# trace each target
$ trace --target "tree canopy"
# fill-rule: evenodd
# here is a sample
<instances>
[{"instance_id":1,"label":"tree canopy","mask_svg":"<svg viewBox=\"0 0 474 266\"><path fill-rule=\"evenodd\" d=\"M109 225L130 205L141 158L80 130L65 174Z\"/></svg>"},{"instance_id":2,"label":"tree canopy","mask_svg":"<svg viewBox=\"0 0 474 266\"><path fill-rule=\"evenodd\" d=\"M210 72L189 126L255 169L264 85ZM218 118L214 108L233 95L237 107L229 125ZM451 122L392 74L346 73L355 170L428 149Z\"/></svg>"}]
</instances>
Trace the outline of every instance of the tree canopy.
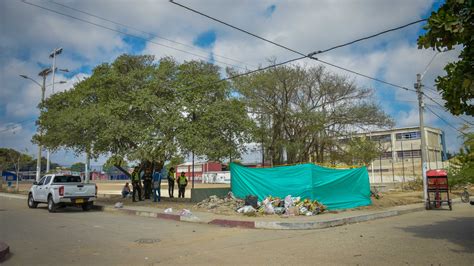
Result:
<instances>
[{"instance_id":1,"label":"tree canopy","mask_svg":"<svg viewBox=\"0 0 474 266\"><path fill-rule=\"evenodd\" d=\"M365 130L371 127L385 127L392 126L393 122L387 114L383 112L379 106L370 101L372 90L356 86L352 80L326 71L324 67L279 66L256 74L235 79L234 84L257 122L258 127L254 131L255 139L264 145L266 157L274 164L305 162L309 161L326 162L330 159L327 155L334 154L333 150L339 145L340 138L344 137L357 130ZM343 158L332 158L341 160Z\"/></svg>"},{"instance_id":2,"label":"tree canopy","mask_svg":"<svg viewBox=\"0 0 474 266\"><path fill-rule=\"evenodd\" d=\"M70 168L71 171L76 172L84 172L85 170L85 164L81 162L77 162L77 163L72 164Z\"/></svg>"},{"instance_id":3,"label":"tree canopy","mask_svg":"<svg viewBox=\"0 0 474 266\"><path fill-rule=\"evenodd\" d=\"M19 158L19 171L36 171L36 166L37 162L36 159L27 154L18 151L13 149L5 148L0 148L0 170L16 171L16 166ZM41 164L41 170L44 171L46 170L46 158L42 157ZM51 170L59 166L57 163L50 162Z\"/></svg>"},{"instance_id":4,"label":"tree canopy","mask_svg":"<svg viewBox=\"0 0 474 266\"><path fill-rule=\"evenodd\" d=\"M436 80L437 88L446 102L445 106L452 114L457 115L464 114L474 116L474 107L473 103L474 93L474 0L447 0L436 12L432 12L427 24L424 28L426 32L418 38L418 48L432 48L440 51L445 48L452 49L456 46L460 46L462 50L459 56L459 61L447 64L444 68L446 72L446 76L439 76Z\"/></svg>"},{"instance_id":5,"label":"tree canopy","mask_svg":"<svg viewBox=\"0 0 474 266\"><path fill-rule=\"evenodd\" d=\"M249 139L248 126L251 122L245 111L245 106L236 98L231 96L231 89L227 82L220 82L219 68L211 64L200 61L191 61L180 64L168 57L156 61L152 55L121 55L112 64L104 63L95 68L91 77L76 84L73 89L55 94L44 102L44 112L40 115L39 124L44 134L35 136L35 140L52 149L67 148L79 153L88 151L92 157L111 154L117 160L149 162L163 162L175 157L192 151L198 156L204 156L210 159L219 159L234 154L239 156L244 142Z\"/></svg>"}]
</instances>

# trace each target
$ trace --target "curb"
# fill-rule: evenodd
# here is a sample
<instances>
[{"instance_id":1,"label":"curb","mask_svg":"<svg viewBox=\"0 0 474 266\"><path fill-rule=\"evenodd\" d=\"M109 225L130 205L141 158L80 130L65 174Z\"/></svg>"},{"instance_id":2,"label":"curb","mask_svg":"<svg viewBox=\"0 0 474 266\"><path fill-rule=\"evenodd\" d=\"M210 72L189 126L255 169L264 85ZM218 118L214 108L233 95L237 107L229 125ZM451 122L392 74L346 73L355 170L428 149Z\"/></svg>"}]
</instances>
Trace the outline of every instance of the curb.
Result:
<instances>
[{"instance_id":1,"label":"curb","mask_svg":"<svg viewBox=\"0 0 474 266\"><path fill-rule=\"evenodd\" d=\"M2 260L8 253L9 255L9 246L5 243L0 241L0 260Z\"/></svg>"},{"instance_id":2,"label":"curb","mask_svg":"<svg viewBox=\"0 0 474 266\"><path fill-rule=\"evenodd\" d=\"M235 227L251 229L291 230L302 230L321 229L363 222L401 215L425 210L425 206L415 206L408 208L404 206L398 206L401 210L390 210L360 215L356 215L342 218L337 218L320 221L308 222L291 222L269 221L252 221L223 219L202 219L196 216L181 216L177 214L168 214L156 212L135 210L124 208L117 209L112 206L95 205L96 209L104 211L116 212L143 217L147 217L177 221L216 225L224 227ZM452 204L456 204L461 203L459 199L452 200Z\"/></svg>"},{"instance_id":3,"label":"curb","mask_svg":"<svg viewBox=\"0 0 474 266\"><path fill-rule=\"evenodd\" d=\"M350 224L363 222L390 217L406 214L419 211L424 211L425 207L420 204L416 204L416 206L398 206L388 210L359 215L355 215L341 218L335 218L319 221L294 222L274 221L256 221L234 220L228 219L200 218L196 216L181 216L177 214L162 213L157 211L146 211L123 208L116 208L111 205L94 205L93 210L112 212L144 217L162 219L175 221L217 225L227 227L236 227L254 229L289 230L302 230L321 229ZM4 193L0 193L0 196L21 199L26 199L27 196ZM461 203L460 198L452 199L452 204L456 204Z\"/></svg>"}]
</instances>

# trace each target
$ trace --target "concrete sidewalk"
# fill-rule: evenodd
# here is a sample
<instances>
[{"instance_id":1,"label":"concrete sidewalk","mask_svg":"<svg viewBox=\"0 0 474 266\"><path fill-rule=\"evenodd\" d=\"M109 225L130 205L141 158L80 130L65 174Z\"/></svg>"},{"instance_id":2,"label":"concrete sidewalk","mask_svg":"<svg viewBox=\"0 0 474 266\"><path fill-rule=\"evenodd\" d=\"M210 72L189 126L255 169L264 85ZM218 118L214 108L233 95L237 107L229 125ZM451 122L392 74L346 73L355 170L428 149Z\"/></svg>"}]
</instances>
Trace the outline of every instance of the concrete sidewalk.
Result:
<instances>
[{"instance_id":1,"label":"concrete sidewalk","mask_svg":"<svg viewBox=\"0 0 474 266\"><path fill-rule=\"evenodd\" d=\"M164 209L150 207L125 205L121 208L116 208L112 205L99 204L95 205L95 209L145 217L206 224L211 224L229 227L239 227L259 229L296 230L319 229L367 221L400 215L418 211L425 211L424 204L420 203L393 207L381 210L351 210L334 213L325 213L314 216L303 216L287 217L275 215L271 215L260 217L252 217L232 215L221 215L205 212L197 212L193 211L191 216L183 216L179 215L179 210L175 210L171 213L164 213ZM4 193L0 193L0 197L5 197L22 199L26 200L26 196L22 195ZM460 203L460 198L453 199L453 204ZM447 205L441 208L447 209Z\"/></svg>"},{"instance_id":2,"label":"concrete sidewalk","mask_svg":"<svg viewBox=\"0 0 474 266\"><path fill-rule=\"evenodd\" d=\"M425 211L424 204L420 203L393 207L382 210L359 210L345 211L337 213L327 213L314 216L305 216L287 217L272 215L261 217L256 217L220 215L211 213L193 211L191 216L179 216L179 211L173 210L173 213L164 213L163 209L148 207L141 207L124 205L123 208L116 208L110 205L97 205L97 208L106 211L119 212L131 215L163 219L168 219L178 221L211 224L229 227L239 227L259 229L296 230L319 229L361 222L405 214L418 211ZM454 199L453 204L461 202L459 199Z\"/></svg>"}]
</instances>

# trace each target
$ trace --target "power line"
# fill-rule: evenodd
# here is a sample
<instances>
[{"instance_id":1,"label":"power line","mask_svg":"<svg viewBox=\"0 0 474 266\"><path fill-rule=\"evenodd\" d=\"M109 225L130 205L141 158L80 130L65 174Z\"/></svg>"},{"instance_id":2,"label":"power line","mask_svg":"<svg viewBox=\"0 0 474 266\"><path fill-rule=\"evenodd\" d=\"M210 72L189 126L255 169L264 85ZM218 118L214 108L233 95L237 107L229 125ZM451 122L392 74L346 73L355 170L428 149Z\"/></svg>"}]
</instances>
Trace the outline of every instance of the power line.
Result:
<instances>
[{"instance_id":1,"label":"power line","mask_svg":"<svg viewBox=\"0 0 474 266\"><path fill-rule=\"evenodd\" d=\"M314 59L316 60L327 65L346 71L375 81L388 85L408 91L417 92L413 89L412 89L399 85L389 82L373 77L354 71L328 62L318 59Z\"/></svg>"},{"instance_id":2,"label":"power line","mask_svg":"<svg viewBox=\"0 0 474 266\"><path fill-rule=\"evenodd\" d=\"M440 103L436 101L431 97L427 95L424 93L423 93L426 98L433 102L440 107L445 111L446 111L446 107L444 106ZM470 122L467 120L459 116L456 116L452 115L455 117L459 119L460 119L466 123L470 125L474 125L474 123Z\"/></svg>"},{"instance_id":3,"label":"power line","mask_svg":"<svg viewBox=\"0 0 474 266\"><path fill-rule=\"evenodd\" d=\"M149 35L153 37L161 39L193 49L200 50L207 53L209 51L190 45L160 36L156 34L145 31L129 25L118 22L93 14L89 12L85 11L60 3L59 3L52 0L49 2L51 2L57 5L77 12L82 13L95 18L112 23L116 25L131 29L139 32L145 34ZM253 68L255 68L256 67L248 64L248 63L235 59L221 55L213 53L213 56L222 58L233 61L237 63L243 64Z\"/></svg>"},{"instance_id":4,"label":"power line","mask_svg":"<svg viewBox=\"0 0 474 266\"><path fill-rule=\"evenodd\" d=\"M176 2L172 0L170 0L171 3L181 7L195 13L203 16L220 23L237 30L269 43L297 54L302 56L306 57L345 71L379 82L398 88L403 89L409 91L416 92L415 90L411 89L378 79L349 69L318 59L314 55L333 50L342 47L364 40L375 37L388 32L398 30L423 21L426 21L426 19L416 21L394 28L366 37L358 39L354 41L339 45L320 51L314 52L307 54L298 51L265 38L233 25L191 8Z\"/></svg>"},{"instance_id":5,"label":"power line","mask_svg":"<svg viewBox=\"0 0 474 266\"><path fill-rule=\"evenodd\" d=\"M164 44L153 41L151 38L146 38L119 30L112 28L96 23L83 19L64 13L55 10L42 6L38 5L22 0L21 2L35 7L55 13L64 16L89 24L121 34L125 35L151 43L156 45L165 47L174 50L185 53L204 59L205 61L209 61L208 57L177 48ZM224 62L222 61L214 60L215 62L238 68L245 69L245 68Z\"/></svg>"},{"instance_id":6,"label":"power line","mask_svg":"<svg viewBox=\"0 0 474 266\"><path fill-rule=\"evenodd\" d=\"M459 132L463 135L465 135L467 134L463 132L454 126L446 120L436 113L430 108L427 105L426 108L428 110L444 122L449 126Z\"/></svg>"},{"instance_id":7,"label":"power line","mask_svg":"<svg viewBox=\"0 0 474 266\"><path fill-rule=\"evenodd\" d=\"M369 36L354 40L354 41L349 42L339 45L323 50L319 51L318 51L314 54L319 54L324 53L329 51L347 46L365 40L379 36L384 34L390 32L402 29L409 26L420 23L421 22L427 21L427 19L419 19L421 20L414 21L404 25L386 30Z\"/></svg>"}]
</instances>

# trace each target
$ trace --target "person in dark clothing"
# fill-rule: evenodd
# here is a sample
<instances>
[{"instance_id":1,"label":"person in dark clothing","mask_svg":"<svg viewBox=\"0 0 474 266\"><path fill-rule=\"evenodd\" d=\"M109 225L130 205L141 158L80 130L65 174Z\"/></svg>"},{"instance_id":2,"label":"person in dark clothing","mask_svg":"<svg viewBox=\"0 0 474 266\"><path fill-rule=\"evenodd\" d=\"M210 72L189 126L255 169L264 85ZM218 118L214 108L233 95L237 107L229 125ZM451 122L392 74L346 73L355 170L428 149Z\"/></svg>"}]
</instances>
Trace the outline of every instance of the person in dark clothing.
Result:
<instances>
[{"instance_id":1,"label":"person in dark clothing","mask_svg":"<svg viewBox=\"0 0 474 266\"><path fill-rule=\"evenodd\" d=\"M161 199L161 182L162 176L166 175L166 170L164 166L161 170L162 171L155 171L153 175L153 200L154 202L158 201L158 203Z\"/></svg>"},{"instance_id":2,"label":"person in dark clothing","mask_svg":"<svg viewBox=\"0 0 474 266\"><path fill-rule=\"evenodd\" d=\"M179 176L177 181L179 190L178 198L184 198L185 196L185 189L187 185L188 181L185 175L185 172L182 172L180 176Z\"/></svg>"},{"instance_id":3,"label":"person in dark clothing","mask_svg":"<svg viewBox=\"0 0 474 266\"><path fill-rule=\"evenodd\" d=\"M168 178L168 187L169 197L172 198L173 198L174 190L175 176L175 172L173 167L171 167L168 173L167 180Z\"/></svg>"},{"instance_id":4,"label":"person in dark clothing","mask_svg":"<svg viewBox=\"0 0 474 266\"><path fill-rule=\"evenodd\" d=\"M143 176L144 194L144 198L149 200L152 193L152 175L149 169L145 169L145 172Z\"/></svg>"},{"instance_id":5,"label":"person in dark clothing","mask_svg":"<svg viewBox=\"0 0 474 266\"><path fill-rule=\"evenodd\" d=\"M136 200L136 194L138 194L139 201L142 201L142 197L141 193L142 193L140 182L140 169L137 165L137 167L135 167L132 173L132 177L131 175L133 189L132 198L133 202L137 201Z\"/></svg>"}]
</instances>

